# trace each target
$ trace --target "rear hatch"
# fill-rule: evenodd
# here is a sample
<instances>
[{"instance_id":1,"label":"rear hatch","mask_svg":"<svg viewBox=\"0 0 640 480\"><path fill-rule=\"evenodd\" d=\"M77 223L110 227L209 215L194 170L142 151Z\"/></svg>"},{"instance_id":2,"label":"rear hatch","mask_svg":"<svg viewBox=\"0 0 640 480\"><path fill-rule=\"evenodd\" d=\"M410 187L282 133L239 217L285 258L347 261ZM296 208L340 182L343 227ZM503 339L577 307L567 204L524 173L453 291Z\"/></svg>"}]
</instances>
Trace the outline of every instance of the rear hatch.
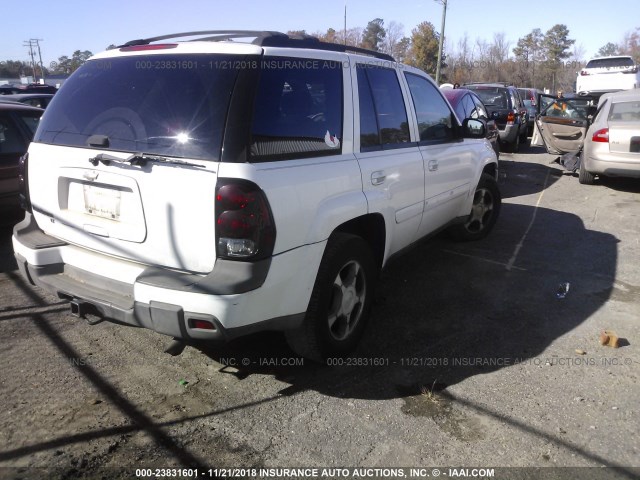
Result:
<instances>
[{"instance_id":1,"label":"rear hatch","mask_svg":"<svg viewBox=\"0 0 640 480\"><path fill-rule=\"evenodd\" d=\"M117 56L106 56L89 61L67 80L47 109L29 151L28 176L31 203L36 221L45 232L68 242L100 252L146 264L202 273L212 271L216 259L215 218L215 189L228 107L239 70L250 49L254 55L260 51L257 47L231 47L233 54L199 52L197 46L172 44L128 48Z\"/></svg>"},{"instance_id":2,"label":"rear hatch","mask_svg":"<svg viewBox=\"0 0 640 480\"><path fill-rule=\"evenodd\" d=\"M510 107L507 89L499 87L489 86L465 86L477 94L487 109L490 116L496 123L500 130L504 130L505 126L507 125L509 113L515 113Z\"/></svg>"}]
</instances>

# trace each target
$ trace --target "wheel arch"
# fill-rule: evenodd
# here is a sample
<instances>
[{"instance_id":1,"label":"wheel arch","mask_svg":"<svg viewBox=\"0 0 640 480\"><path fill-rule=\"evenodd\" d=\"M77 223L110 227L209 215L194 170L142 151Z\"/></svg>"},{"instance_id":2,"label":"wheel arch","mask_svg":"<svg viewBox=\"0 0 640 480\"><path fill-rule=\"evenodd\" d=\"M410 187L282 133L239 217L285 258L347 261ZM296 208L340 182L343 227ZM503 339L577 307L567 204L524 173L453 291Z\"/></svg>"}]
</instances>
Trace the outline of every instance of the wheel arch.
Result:
<instances>
[{"instance_id":1,"label":"wheel arch","mask_svg":"<svg viewBox=\"0 0 640 480\"><path fill-rule=\"evenodd\" d=\"M382 215L377 213L373 213L357 217L346 222L336 227L334 232L339 232L352 234L361 237L370 247L373 253L376 265L379 271L383 266L386 243L386 228L384 219Z\"/></svg>"}]
</instances>

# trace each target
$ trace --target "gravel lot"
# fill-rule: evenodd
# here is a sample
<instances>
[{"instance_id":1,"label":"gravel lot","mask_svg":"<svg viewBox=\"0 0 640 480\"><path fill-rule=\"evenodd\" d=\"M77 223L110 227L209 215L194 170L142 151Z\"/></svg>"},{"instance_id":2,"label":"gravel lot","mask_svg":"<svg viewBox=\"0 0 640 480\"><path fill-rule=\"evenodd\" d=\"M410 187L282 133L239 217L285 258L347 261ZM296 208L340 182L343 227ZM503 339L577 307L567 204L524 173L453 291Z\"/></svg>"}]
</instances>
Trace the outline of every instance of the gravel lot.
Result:
<instances>
[{"instance_id":1,"label":"gravel lot","mask_svg":"<svg viewBox=\"0 0 640 480\"><path fill-rule=\"evenodd\" d=\"M370 325L355 356L335 366L317 366L295 357L279 334L266 334L239 340L225 347L191 346L176 358L163 352L171 339L148 331L104 323L93 326L68 314L68 305L23 282L13 262L9 228L0 230L0 478L134 478L136 468L162 468L182 466L256 468L329 467L620 467L606 470L557 470L569 478L640 478L640 270L640 181L609 180L592 187L579 185L578 178L549 163L554 157L533 148L523 148L521 154L502 154L500 184L504 198L501 216L493 233L480 243L454 244L443 235L422 243L390 264L383 273ZM613 330L622 338L619 349L599 345L598 336L602 329ZM495 478L524 478L526 472L510 470ZM556 298L560 283L570 283L566 298Z\"/></svg>"}]
</instances>

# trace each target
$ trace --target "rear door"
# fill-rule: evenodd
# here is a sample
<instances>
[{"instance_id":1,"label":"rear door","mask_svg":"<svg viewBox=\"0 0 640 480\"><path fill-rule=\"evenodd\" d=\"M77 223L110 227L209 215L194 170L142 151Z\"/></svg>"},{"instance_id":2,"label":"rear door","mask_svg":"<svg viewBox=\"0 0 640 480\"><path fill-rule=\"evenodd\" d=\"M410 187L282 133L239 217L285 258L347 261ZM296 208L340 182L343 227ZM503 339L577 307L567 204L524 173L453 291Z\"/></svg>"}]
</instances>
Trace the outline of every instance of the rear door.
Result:
<instances>
[{"instance_id":1,"label":"rear door","mask_svg":"<svg viewBox=\"0 0 640 480\"><path fill-rule=\"evenodd\" d=\"M409 100L403 93L397 70L362 61L355 64L352 73L354 91L358 91L359 116L355 119L360 128L355 140L355 152L361 170L363 188L368 204L369 211L383 213L387 227L388 255L414 242L422 216L424 199L424 173L423 160L416 140L409 126Z\"/></svg>"},{"instance_id":2,"label":"rear door","mask_svg":"<svg viewBox=\"0 0 640 480\"><path fill-rule=\"evenodd\" d=\"M595 109L594 99L590 97L569 98L560 98L540 93L538 101L538 113L536 124L540 134L537 142L532 141L532 145L544 145L549 153L554 154L576 153L582 148L587 130L589 126L590 118Z\"/></svg>"}]
</instances>

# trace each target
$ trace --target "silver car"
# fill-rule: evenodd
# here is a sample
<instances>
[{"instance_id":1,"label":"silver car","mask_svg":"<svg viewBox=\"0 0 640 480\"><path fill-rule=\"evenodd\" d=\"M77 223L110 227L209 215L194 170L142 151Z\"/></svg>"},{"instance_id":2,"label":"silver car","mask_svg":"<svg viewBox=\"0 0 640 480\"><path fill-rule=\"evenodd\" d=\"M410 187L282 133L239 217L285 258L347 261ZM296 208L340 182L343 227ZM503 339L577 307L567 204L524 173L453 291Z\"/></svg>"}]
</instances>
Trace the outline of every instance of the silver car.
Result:
<instances>
[{"instance_id":1,"label":"silver car","mask_svg":"<svg viewBox=\"0 0 640 480\"><path fill-rule=\"evenodd\" d=\"M579 176L580 184L593 184L595 175L636 177L640 179L640 89L604 94L600 99L597 113L586 134Z\"/></svg>"}]
</instances>

